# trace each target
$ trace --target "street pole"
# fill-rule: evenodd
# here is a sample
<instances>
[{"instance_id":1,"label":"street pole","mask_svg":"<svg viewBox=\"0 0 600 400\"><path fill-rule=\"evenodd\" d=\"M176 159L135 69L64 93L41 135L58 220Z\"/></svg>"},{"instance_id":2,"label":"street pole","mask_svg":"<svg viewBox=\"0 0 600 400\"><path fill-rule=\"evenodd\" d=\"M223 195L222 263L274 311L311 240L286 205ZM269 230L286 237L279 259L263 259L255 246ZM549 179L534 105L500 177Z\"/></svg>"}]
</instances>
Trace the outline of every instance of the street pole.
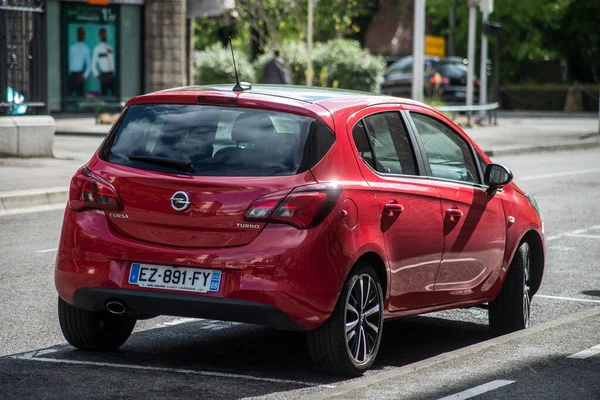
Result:
<instances>
[{"instance_id":1,"label":"street pole","mask_svg":"<svg viewBox=\"0 0 600 400\"><path fill-rule=\"evenodd\" d=\"M415 0L414 5L413 47L413 64L412 87L412 99L423 102L424 56L425 24L425 0Z\"/></svg>"},{"instance_id":2,"label":"street pole","mask_svg":"<svg viewBox=\"0 0 600 400\"><path fill-rule=\"evenodd\" d=\"M475 41L476 17L478 1L476 0L469 0L469 14L468 37L468 66L467 83L466 106L473 106L474 77ZM469 110L469 118L471 114Z\"/></svg>"},{"instance_id":3,"label":"street pole","mask_svg":"<svg viewBox=\"0 0 600 400\"><path fill-rule=\"evenodd\" d=\"M308 12L307 47L307 67L306 74L307 72L306 81L306 85L311 88L313 81L313 74L312 55L313 33L313 12L314 14L313 5L314 5L313 0L308 0Z\"/></svg>"},{"instance_id":4,"label":"street pole","mask_svg":"<svg viewBox=\"0 0 600 400\"><path fill-rule=\"evenodd\" d=\"M455 44L456 22L456 0L452 0L452 3L449 12L449 27L448 50L448 56L455 56Z\"/></svg>"},{"instance_id":5,"label":"street pole","mask_svg":"<svg viewBox=\"0 0 600 400\"><path fill-rule=\"evenodd\" d=\"M483 105L487 103L487 78L488 42L488 38L483 28L488 20L489 14L491 11L491 0L482 0L482 19L481 48L480 71L479 105ZM480 118L485 118L486 111L480 111Z\"/></svg>"}]
</instances>

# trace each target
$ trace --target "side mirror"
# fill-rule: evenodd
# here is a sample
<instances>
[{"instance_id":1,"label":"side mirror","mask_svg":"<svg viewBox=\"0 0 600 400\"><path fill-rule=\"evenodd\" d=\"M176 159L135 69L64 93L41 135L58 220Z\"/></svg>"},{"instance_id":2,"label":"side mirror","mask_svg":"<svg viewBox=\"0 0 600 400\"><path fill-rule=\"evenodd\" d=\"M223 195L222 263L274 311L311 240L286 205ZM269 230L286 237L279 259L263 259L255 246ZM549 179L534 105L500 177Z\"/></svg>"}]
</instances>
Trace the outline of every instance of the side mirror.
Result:
<instances>
[{"instance_id":1,"label":"side mirror","mask_svg":"<svg viewBox=\"0 0 600 400\"><path fill-rule=\"evenodd\" d=\"M513 178L512 172L507 168L502 165L492 163L487 166L484 175L484 184L488 185L487 193L493 196L496 192L498 188L507 184L511 182Z\"/></svg>"}]
</instances>

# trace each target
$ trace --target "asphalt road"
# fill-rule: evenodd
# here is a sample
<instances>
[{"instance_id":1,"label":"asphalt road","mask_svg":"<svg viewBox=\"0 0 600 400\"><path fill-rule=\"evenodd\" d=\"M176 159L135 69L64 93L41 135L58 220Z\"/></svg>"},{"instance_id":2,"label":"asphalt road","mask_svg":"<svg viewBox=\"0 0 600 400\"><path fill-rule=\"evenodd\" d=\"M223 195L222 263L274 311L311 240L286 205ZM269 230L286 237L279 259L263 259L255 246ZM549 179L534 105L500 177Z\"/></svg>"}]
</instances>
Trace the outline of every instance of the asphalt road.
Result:
<instances>
[{"instance_id":1,"label":"asphalt road","mask_svg":"<svg viewBox=\"0 0 600 400\"><path fill-rule=\"evenodd\" d=\"M302 334L277 331L252 325L163 317L139 322L135 332L119 353L92 354L74 350L65 343L58 325L52 272L62 217L61 210L0 217L0 398L214 398L233 399L266 395L273 398L408 398L438 399L478 387L482 399L509 399L514 397L548 399L600 399L600 351L589 350L586 357L567 357L600 344L600 205L600 149L585 150L500 157L494 160L512 168L518 184L537 199L542 210L548 242L547 269L539 295L534 298L531 329L499 338L491 338L487 330L487 313L481 309L456 310L386 322L380 354L373 369L362 378L346 381L325 375L311 365Z\"/></svg>"}]
</instances>

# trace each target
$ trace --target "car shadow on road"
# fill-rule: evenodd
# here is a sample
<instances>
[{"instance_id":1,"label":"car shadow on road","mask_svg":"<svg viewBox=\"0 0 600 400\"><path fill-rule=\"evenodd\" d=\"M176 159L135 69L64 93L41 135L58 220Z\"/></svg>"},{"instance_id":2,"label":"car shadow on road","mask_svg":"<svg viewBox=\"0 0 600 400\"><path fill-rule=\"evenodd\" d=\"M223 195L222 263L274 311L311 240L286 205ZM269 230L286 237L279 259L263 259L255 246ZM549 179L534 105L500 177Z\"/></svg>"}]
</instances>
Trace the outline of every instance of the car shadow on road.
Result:
<instances>
[{"instance_id":1,"label":"car shadow on road","mask_svg":"<svg viewBox=\"0 0 600 400\"><path fill-rule=\"evenodd\" d=\"M94 363L99 366L115 367L119 365L140 366L140 370L127 373L140 375L144 374L144 368L151 370L157 368L180 370L207 371L228 374L251 375L283 382L246 385L240 377L240 388L233 397L266 394L316 385L340 382L343 378L328 376L311 363L303 332L280 331L253 325L201 320L195 322L134 333L120 351L112 353L94 353L76 350L68 346L61 346L56 352L40 356L68 362ZM486 324L444 319L432 316L417 316L386 322L380 351L371 373L384 368L403 366L437 355L477 343L490 338ZM185 378L180 383L175 379L174 385L184 384ZM291 385L283 381L291 381L298 382ZM85 368L75 364L71 368ZM162 373L154 371L152 375Z\"/></svg>"},{"instance_id":2,"label":"car shadow on road","mask_svg":"<svg viewBox=\"0 0 600 400\"><path fill-rule=\"evenodd\" d=\"M87 391L85 380L111 383L104 386L104 395L118 395L132 390L145 398L182 397L211 388L211 394L219 398L238 398L284 392L318 385L338 383L346 379L327 375L311 363L303 332L279 331L254 325L199 320L189 323L148 330L134 333L120 351L112 353L95 353L76 350L69 346L59 346L49 350L43 350L27 359L0 358L0 364L11 364L6 370L20 379L19 393L25 396L37 393L39 386L35 383L28 384L24 376L35 377L36 382L44 382L45 394L54 393L60 398L78 397ZM443 319L432 316L417 316L386 322L379 355L370 374L387 367L404 366L440 354L467 346L488 339L487 324ZM83 380L72 381L68 376L81 376ZM46 368L50 365L58 365L58 368Z\"/></svg>"},{"instance_id":3,"label":"car shadow on road","mask_svg":"<svg viewBox=\"0 0 600 400\"><path fill-rule=\"evenodd\" d=\"M375 369L393 366L398 367L410 364L448 352L472 345L492 338L487 323L479 323L441 318L432 316L423 315L414 317L407 317L389 321L385 324L381 346L378 357L373 367Z\"/></svg>"}]
</instances>

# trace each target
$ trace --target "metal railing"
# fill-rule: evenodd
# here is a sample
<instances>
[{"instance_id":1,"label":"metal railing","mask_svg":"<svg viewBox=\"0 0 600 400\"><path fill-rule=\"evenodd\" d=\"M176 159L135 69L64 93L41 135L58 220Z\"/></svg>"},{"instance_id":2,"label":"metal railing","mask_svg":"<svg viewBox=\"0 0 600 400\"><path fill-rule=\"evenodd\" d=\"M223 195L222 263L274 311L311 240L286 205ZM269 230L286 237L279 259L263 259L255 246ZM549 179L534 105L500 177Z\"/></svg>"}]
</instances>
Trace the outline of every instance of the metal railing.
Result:
<instances>
[{"instance_id":1,"label":"metal railing","mask_svg":"<svg viewBox=\"0 0 600 400\"><path fill-rule=\"evenodd\" d=\"M472 112L486 112L488 116L490 126L492 123L497 126L497 111L499 108L499 103L495 102L481 105L472 105L470 106L464 105L444 106L436 107L437 110L444 112L452 113L453 119L457 112L465 112L467 116L468 124L471 125Z\"/></svg>"}]
</instances>

